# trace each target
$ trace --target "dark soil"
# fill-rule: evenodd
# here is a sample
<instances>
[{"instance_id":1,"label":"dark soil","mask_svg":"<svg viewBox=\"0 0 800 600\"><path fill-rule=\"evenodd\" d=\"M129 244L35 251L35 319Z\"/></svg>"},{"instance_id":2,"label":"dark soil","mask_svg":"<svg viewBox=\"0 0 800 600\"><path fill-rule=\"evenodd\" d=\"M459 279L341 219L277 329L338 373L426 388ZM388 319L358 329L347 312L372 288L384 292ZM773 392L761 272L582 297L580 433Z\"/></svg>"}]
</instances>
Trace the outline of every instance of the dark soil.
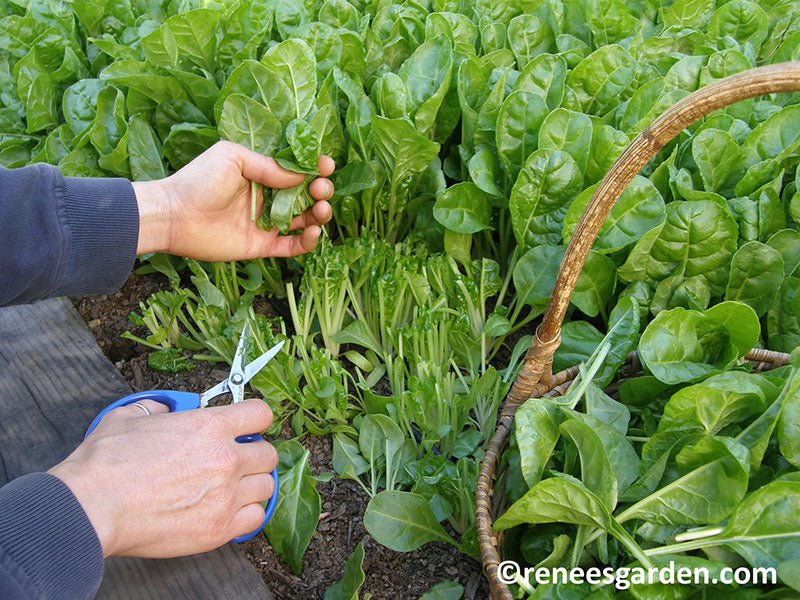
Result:
<instances>
[{"instance_id":1,"label":"dark soil","mask_svg":"<svg viewBox=\"0 0 800 600\"><path fill-rule=\"evenodd\" d=\"M259 571L278 600L323 599L326 588L341 579L346 558L360 541L364 543L365 557L363 566L366 576L361 596L371 593L374 600L416 599L436 584L446 579L458 582L465 586L465 600L488 597L488 588L479 563L446 544L431 543L412 553L399 553L379 545L364 529L362 519L369 498L356 483L334 479L316 484L322 499L322 517L303 559L303 571L297 576L275 555L265 536L258 536L242 546L242 550ZM212 386L228 374L223 366L201 363L193 370L176 374L167 374L150 369L147 364L148 349L119 336L126 330L143 337L147 334L131 325L127 317L131 311L139 311L139 304L159 289L167 287L166 279L157 275L140 276L133 274L120 291L112 295L73 300L74 305L88 325L107 357L115 364L134 391L153 389L173 389L199 392ZM330 438L307 435L299 442L311 452L310 466L313 474L332 472ZM286 426L280 438L292 437L291 430ZM260 308L270 316L271 307L265 302Z\"/></svg>"}]
</instances>

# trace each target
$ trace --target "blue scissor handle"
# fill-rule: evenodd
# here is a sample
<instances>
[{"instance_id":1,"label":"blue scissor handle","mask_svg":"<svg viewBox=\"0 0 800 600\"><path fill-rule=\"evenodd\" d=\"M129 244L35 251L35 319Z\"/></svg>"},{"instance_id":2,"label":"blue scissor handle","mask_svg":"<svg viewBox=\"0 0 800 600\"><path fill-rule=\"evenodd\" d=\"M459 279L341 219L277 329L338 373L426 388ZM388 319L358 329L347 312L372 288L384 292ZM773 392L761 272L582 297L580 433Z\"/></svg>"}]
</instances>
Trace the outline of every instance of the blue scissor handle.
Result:
<instances>
[{"instance_id":1,"label":"blue scissor handle","mask_svg":"<svg viewBox=\"0 0 800 600\"><path fill-rule=\"evenodd\" d=\"M144 400L152 400L168 406L171 412L178 412L196 409L200 407L200 395L195 393L166 390L151 390L133 394L116 401L109 405L97 415L86 432L85 437L92 433L104 416L113 409ZM259 533L266 525L273 515L277 503L279 484L277 468L271 472L274 484L274 491L266 506L264 520L259 528L250 533L235 538L230 542L237 543L245 542ZM236 442L245 443L265 440L258 434L249 434L236 437Z\"/></svg>"}]
</instances>

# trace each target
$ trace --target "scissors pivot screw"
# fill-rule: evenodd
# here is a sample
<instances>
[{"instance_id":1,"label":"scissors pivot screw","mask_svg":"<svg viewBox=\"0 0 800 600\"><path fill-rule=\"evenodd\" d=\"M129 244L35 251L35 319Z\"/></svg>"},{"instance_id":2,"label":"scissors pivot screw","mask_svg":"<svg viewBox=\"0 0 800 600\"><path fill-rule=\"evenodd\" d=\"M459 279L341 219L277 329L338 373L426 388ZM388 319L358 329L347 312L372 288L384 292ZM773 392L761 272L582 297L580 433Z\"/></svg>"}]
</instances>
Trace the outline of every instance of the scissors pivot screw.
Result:
<instances>
[{"instance_id":1,"label":"scissors pivot screw","mask_svg":"<svg viewBox=\"0 0 800 600\"><path fill-rule=\"evenodd\" d=\"M229 376L223 381L201 394L199 404L201 408L208 406L210 400L215 397L228 392L232 395L233 403L244 401L244 387L266 364L276 356L286 341L281 341L273 347L248 364L245 364L247 342L249 335L249 325L245 324L235 351Z\"/></svg>"}]
</instances>

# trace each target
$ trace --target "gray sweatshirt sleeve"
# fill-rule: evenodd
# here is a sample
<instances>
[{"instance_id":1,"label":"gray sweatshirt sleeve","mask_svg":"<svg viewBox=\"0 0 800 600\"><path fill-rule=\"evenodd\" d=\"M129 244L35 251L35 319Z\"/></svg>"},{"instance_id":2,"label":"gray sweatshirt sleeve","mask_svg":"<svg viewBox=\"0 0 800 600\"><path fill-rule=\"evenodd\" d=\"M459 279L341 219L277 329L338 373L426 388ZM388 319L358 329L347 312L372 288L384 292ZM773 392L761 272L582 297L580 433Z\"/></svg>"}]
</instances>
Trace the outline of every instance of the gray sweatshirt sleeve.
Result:
<instances>
[{"instance_id":1,"label":"gray sweatshirt sleeve","mask_svg":"<svg viewBox=\"0 0 800 600\"><path fill-rule=\"evenodd\" d=\"M56 600L81 600L93 598L100 584L103 571L103 555L101 545L87 516L67 486L56 477L42 472L20 477L0 488L0 598L7 600L27 599Z\"/></svg>"},{"instance_id":2,"label":"gray sweatshirt sleeve","mask_svg":"<svg viewBox=\"0 0 800 600\"><path fill-rule=\"evenodd\" d=\"M17 304L55 296L107 293L118 289L128 277L134 261L138 238L139 214L132 186L126 179L87 179L65 178L53 166L39 164L17 169L0 169L0 305ZM100 542L87 516L67 486L53 475L38 473L21 477L0 488L0 598L11 600L22 598L79 600L93 597L99 586L103 569L103 557Z\"/></svg>"},{"instance_id":3,"label":"gray sweatshirt sleeve","mask_svg":"<svg viewBox=\"0 0 800 600\"><path fill-rule=\"evenodd\" d=\"M17 304L55 296L108 293L121 287L130 273L135 257L138 238L139 218L135 195L131 183L124 179L84 179L63 177L55 167L43 163L16 169L0 169L0 259L0 305Z\"/></svg>"}]
</instances>

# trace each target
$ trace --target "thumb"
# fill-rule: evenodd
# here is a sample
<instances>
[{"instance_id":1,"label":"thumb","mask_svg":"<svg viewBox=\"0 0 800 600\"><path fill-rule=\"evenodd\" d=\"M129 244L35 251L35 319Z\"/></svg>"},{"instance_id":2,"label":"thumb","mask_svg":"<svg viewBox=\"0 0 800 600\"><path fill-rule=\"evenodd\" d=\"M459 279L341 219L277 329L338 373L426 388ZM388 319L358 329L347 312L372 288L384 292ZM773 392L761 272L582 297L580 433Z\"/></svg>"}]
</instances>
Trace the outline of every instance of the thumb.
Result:
<instances>
[{"instance_id":1,"label":"thumb","mask_svg":"<svg viewBox=\"0 0 800 600\"><path fill-rule=\"evenodd\" d=\"M265 156L237 144L237 161L244 177L272 188L287 188L302 184L305 180L305 174L295 173L282 168L273 158Z\"/></svg>"}]
</instances>

